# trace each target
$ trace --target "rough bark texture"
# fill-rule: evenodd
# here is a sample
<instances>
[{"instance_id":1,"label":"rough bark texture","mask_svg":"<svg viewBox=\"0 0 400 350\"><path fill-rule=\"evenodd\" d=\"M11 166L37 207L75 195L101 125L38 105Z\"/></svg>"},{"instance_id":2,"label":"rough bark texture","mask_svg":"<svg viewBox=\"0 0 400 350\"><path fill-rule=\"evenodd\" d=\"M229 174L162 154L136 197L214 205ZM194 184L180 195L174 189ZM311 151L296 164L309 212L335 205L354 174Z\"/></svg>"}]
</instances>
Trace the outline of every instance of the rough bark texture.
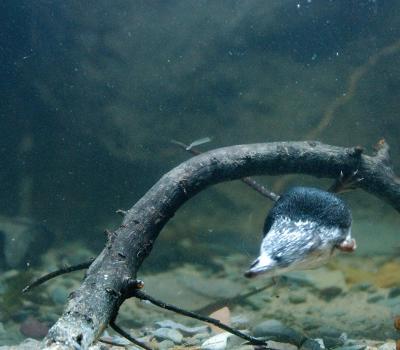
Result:
<instances>
[{"instance_id":1,"label":"rough bark texture","mask_svg":"<svg viewBox=\"0 0 400 350\"><path fill-rule=\"evenodd\" d=\"M282 142L232 146L211 151L192 158L178 166L163 176L126 214L120 227L115 232L109 232L109 239L105 248L89 268L85 279L79 289L72 293L63 315L50 330L44 341L43 349L86 349L97 339L113 317L126 297L127 281L134 278L143 261L149 254L160 231L181 205L200 191L216 183L257 175L278 175L292 173L299 173L328 178L337 178L341 171L346 175L358 169L358 176L363 178L358 186L392 205L396 210L400 212L400 183L394 174L390 165L387 145L381 140L375 156L365 156L360 147L348 148L337 147L314 142Z\"/></svg>"}]
</instances>

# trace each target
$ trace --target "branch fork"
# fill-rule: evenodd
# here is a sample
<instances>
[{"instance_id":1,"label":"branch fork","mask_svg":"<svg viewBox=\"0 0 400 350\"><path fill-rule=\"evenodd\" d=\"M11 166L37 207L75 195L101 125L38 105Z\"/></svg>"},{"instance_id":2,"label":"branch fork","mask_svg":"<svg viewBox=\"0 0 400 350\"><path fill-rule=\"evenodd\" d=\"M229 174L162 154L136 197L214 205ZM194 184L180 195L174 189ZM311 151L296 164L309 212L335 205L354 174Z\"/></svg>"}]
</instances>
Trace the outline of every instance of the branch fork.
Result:
<instances>
[{"instance_id":1,"label":"branch fork","mask_svg":"<svg viewBox=\"0 0 400 350\"><path fill-rule=\"evenodd\" d=\"M336 178L341 171L345 174L352 174L356 171L357 178L363 178L352 185L367 191L385 201L400 212L400 184L391 168L388 144L383 140L378 143L377 153L372 156L365 155L361 147L342 148L312 141L304 142L283 142L243 145L221 148L198 155L179 165L163 176L132 208L125 212L122 225L111 234L106 247L91 264L81 285L71 296L62 315L50 330L44 341L43 349L86 349L99 338L107 325L114 325L114 318L120 306L130 295L126 290L128 280L134 280L143 261L149 254L161 230L182 204L199 192L216 183L259 175L307 174L317 177ZM137 297L141 295L139 289L135 289Z\"/></svg>"}]
</instances>

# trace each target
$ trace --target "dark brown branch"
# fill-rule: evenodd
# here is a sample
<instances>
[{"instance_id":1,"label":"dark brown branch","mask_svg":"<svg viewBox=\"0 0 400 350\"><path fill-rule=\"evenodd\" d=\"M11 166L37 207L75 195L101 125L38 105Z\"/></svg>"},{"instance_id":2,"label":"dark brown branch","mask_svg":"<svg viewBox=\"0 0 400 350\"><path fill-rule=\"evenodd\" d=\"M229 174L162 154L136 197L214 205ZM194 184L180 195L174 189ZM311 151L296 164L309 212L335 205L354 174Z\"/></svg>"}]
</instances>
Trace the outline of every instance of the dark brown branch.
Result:
<instances>
[{"instance_id":1,"label":"dark brown branch","mask_svg":"<svg viewBox=\"0 0 400 350\"><path fill-rule=\"evenodd\" d=\"M312 175L318 177L337 178L341 171L347 175L358 169L358 175L364 179L358 183L359 187L391 204L396 210L400 211L400 185L387 161L383 161L380 156L368 156L359 151L357 147L349 148L336 147L315 142L278 142L226 147L204 153L181 164L163 176L126 214L120 227L113 232L113 239L90 266L85 279L79 289L73 293L62 316L50 330L45 340L48 349L54 345L58 349L72 349L76 347L85 349L98 338L117 312L119 307L126 298L124 291L127 280L135 278L139 268L150 252L161 230L182 204L202 190L216 183L258 175L279 175L292 173Z\"/></svg>"}]
</instances>

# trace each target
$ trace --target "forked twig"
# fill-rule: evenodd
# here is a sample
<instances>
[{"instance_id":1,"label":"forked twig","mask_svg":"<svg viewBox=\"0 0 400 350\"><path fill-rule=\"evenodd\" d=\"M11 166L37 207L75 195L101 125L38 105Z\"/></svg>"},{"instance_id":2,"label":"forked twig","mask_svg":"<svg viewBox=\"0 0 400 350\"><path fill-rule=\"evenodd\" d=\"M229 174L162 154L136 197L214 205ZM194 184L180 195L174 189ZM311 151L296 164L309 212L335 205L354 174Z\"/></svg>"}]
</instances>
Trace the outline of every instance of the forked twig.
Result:
<instances>
[{"instance_id":1,"label":"forked twig","mask_svg":"<svg viewBox=\"0 0 400 350\"><path fill-rule=\"evenodd\" d=\"M252 344L259 345L268 346L267 342L248 335L233 328L227 325L216 319L210 317L204 316L185 310L173 305L165 303L152 297L141 290L134 290L132 295L139 299L148 301L153 304L161 308L166 309L185 316L192 318L215 325L215 326L241 338L246 340Z\"/></svg>"},{"instance_id":2,"label":"forked twig","mask_svg":"<svg viewBox=\"0 0 400 350\"><path fill-rule=\"evenodd\" d=\"M241 181L260 194L265 197L275 202L279 199L279 195L269 190L264 186L260 184L251 177L245 177L239 180L241 180ZM196 144L196 141L194 142L190 145L188 145L182 142L175 140L171 140L172 143L177 145L186 151L194 155L198 155L202 153L202 152L196 149L195 149L193 145Z\"/></svg>"}]
</instances>

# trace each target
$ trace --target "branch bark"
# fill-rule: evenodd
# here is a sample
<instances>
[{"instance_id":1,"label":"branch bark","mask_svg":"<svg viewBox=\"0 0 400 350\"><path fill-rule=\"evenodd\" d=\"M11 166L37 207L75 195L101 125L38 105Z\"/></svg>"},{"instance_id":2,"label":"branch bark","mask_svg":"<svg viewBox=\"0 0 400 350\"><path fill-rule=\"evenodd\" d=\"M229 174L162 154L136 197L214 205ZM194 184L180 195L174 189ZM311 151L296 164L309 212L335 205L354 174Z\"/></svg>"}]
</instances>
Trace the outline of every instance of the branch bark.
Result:
<instances>
[{"instance_id":1,"label":"branch bark","mask_svg":"<svg viewBox=\"0 0 400 350\"><path fill-rule=\"evenodd\" d=\"M127 289L144 260L149 254L160 231L181 205L202 190L216 183L258 175L279 175L292 173L313 175L317 177L336 178L340 173L349 174L356 170L363 179L358 186L392 205L396 210L400 212L400 183L394 174L390 164L388 146L384 141L380 141L375 156L364 155L361 147L344 148L313 142L284 142L243 145L221 148L201 154L181 164L166 174L130 209L126 212L121 225L117 230L108 233L108 241L106 246L90 267L80 288L72 293L63 314L50 330L43 343L43 349L87 349L101 334L118 311L119 307L130 294Z\"/></svg>"}]
</instances>

